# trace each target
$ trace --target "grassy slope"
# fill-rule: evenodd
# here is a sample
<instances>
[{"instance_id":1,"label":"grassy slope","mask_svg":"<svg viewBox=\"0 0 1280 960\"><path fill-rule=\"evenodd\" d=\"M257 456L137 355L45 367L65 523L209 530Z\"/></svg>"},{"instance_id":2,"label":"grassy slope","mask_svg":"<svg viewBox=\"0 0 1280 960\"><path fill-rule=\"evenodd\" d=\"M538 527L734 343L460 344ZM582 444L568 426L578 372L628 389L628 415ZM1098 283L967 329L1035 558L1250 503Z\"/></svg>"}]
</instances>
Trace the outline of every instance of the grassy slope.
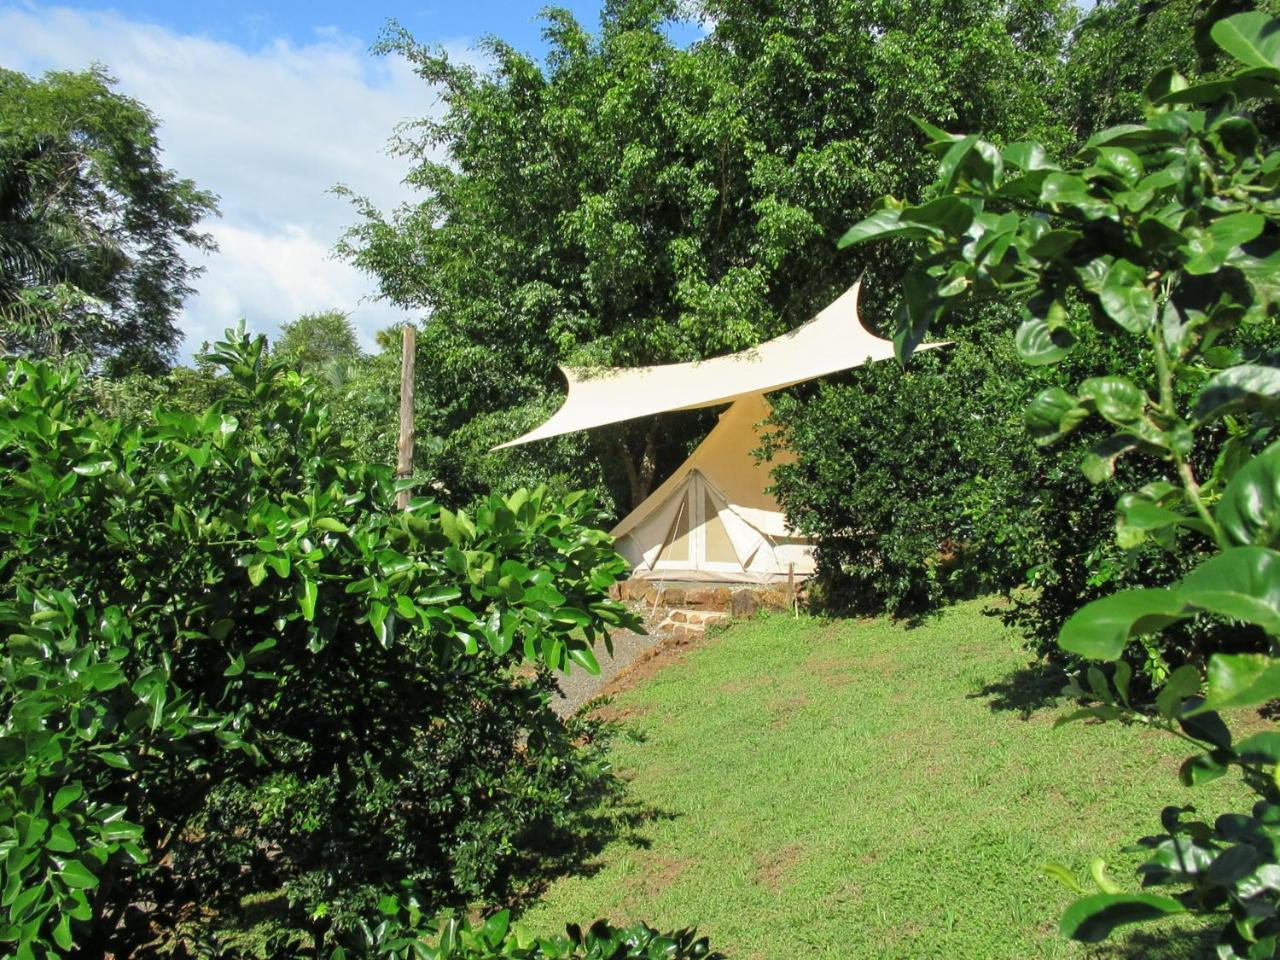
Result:
<instances>
[{"instance_id":1,"label":"grassy slope","mask_svg":"<svg viewBox=\"0 0 1280 960\"><path fill-rule=\"evenodd\" d=\"M1129 888L1137 858L1116 851L1155 826L1163 804L1196 802L1203 812L1217 813L1240 796L1238 786L1224 780L1190 792L1176 783L1176 766L1185 753L1171 738L1114 724L1052 728L1053 708L1024 715L986 686L1002 684L1027 663L1015 636L971 602L913 630L885 621L825 622L777 616L739 625L617 701L647 740L619 747L618 767L631 779L635 799L661 814L640 828L638 836L616 841L578 876L559 881L524 920L540 933L558 929L567 920L643 918L660 927L695 925L735 960L830 957L975 958L1076 957L1095 954L1060 939L1055 922L1072 894L1040 873L1040 864L1055 859L1083 873L1093 855L1108 857L1113 874ZM1167 945L1144 937L1105 956L1189 956L1185 941Z\"/></svg>"}]
</instances>

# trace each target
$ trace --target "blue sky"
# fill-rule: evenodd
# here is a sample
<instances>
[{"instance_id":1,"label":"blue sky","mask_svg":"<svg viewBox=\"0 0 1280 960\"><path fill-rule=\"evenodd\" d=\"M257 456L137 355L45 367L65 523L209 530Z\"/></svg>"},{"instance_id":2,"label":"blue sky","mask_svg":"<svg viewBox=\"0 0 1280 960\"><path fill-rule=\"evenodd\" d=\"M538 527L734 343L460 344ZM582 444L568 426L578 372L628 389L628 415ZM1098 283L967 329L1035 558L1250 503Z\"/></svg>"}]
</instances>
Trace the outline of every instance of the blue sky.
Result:
<instances>
[{"instance_id":1,"label":"blue sky","mask_svg":"<svg viewBox=\"0 0 1280 960\"><path fill-rule=\"evenodd\" d=\"M103 64L118 80L118 89L146 104L158 116L165 163L220 196L221 217L205 224L220 250L190 258L205 270L182 313L183 359L244 317L252 329L270 334L302 313L334 308L348 311L367 348L377 330L406 319L404 312L375 299L372 279L332 257L333 246L354 218L350 205L329 191L342 182L384 210L415 198L401 183L408 169L405 159L389 155L385 147L397 124L441 111L439 97L398 58L373 58L368 50L389 17L397 18L421 42L443 45L453 58L483 66L475 42L490 33L540 57L544 51L537 17L542 0L433 0L384 7L355 0L290 0L266 4L237 0L0 0L0 66L31 74ZM600 0L567 0L563 2L590 30L597 28ZM690 26L675 38L690 42L698 32Z\"/></svg>"},{"instance_id":2,"label":"blue sky","mask_svg":"<svg viewBox=\"0 0 1280 960\"><path fill-rule=\"evenodd\" d=\"M519 48L532 51L541 49L537 14L547 4L541 0L481 0L477 2L427 2L381 5L343 0L324 0L263 3L244 0L90 0L72 5L83 10L114 11L129 19L157 24L178 33L197 34L247 47L284 39L300 45L314 40L319 32L334 30L372 42L388 18L395 18L420 39L435 41L467 40L494 33ZM595 28L601 3L590 0L565 0L557 5L570 9L585 25Z\"/></svg>"}]
</instances>

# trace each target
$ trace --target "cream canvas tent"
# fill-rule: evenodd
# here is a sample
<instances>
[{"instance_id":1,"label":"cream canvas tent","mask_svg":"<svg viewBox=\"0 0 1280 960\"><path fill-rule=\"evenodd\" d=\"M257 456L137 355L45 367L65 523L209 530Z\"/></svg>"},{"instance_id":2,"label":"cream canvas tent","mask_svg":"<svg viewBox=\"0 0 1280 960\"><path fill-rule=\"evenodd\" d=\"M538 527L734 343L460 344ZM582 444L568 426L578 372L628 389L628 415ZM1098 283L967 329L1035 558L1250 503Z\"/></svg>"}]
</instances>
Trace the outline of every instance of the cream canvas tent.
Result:
<instances>
[{"instance_id":1,"label":"cream canvas tent","mask_svg":"<svg viewBox=\"0 0 1280 960\"><path fill-rule=\"evenodd\" d=\"M502 448L658 413L730 403L717 426L676 471L613 530L619 549L632 565L634 578L765 583L813 572L812 545L791 531L775 498L768 491L771 465L757 463L750 452L761 445L757 426L769 415L768 392L895 355L893 344L868 332L857 319L858 283L814 318L792 332L747 351L693 363L595 371L561 368L570 386L565 403L547 422Z\"/></svg>"}]
</instances>

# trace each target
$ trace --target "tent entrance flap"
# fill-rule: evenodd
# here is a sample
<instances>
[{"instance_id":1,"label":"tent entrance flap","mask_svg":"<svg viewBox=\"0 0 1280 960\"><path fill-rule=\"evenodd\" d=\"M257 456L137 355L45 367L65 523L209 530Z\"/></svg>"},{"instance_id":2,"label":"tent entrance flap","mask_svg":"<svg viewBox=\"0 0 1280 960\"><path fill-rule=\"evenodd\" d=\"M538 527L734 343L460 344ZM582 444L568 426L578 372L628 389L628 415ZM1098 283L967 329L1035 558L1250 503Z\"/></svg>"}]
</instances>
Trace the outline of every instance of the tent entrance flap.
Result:
<instances>
[{"instance_id":1,"label":"tent entrance flap","mask_svg":"<svg viewBox=\"0 0 1280 960\"><path fill-rule=\"evenodd\" d=\"M675 578L691 573L747 575L767 538L734 512L724 495L697 469L691 471L673 494L629 535L633 544L649 544L638 559L636 573L670 574Z\"/></svg>"}]
</instances>

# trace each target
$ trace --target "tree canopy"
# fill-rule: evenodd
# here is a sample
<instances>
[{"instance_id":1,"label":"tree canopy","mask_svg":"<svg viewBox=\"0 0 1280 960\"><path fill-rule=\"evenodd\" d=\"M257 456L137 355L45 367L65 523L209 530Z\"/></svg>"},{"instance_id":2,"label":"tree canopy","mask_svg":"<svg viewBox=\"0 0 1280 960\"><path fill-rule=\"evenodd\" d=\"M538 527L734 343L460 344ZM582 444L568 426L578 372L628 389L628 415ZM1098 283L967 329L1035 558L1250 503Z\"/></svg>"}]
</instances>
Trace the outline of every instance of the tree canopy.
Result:
<instances>
[{"instance_id":1,"label":"tree canopy","mask_svg":"<svg viewBox=\"0 0 1280 960\"><path fill-rule=\"evenodd\" d=\"M348 313L340 310L329 310L301 315L295 320L282 323L280 335L273 345L274 352L281 357L288 357L310 372L320 372L336 362L355 360L361 353L355 330Z\"/></svg>"},{"instance_id":2,"label":"tree canopy","mask_svg":"<svg viewBox=\"0 0 1280 960\"><path fill-rule=\"evenodd\" d=\"M161 164L156 118L141 104L113 89L114 80L98 67L81 72L52 72L37 80L17 72L0 69L0 344L5 352L42 356L82 353L110 373L166 369L181 338L175 318L199 270L186 262L184 250L213 250L211 238L196 228L203 218L216 212L215 197Z\"/></svg>"},{"instance_id":3,"label":"tree canopy","mask_svg":"<svg viewBox=\"0 0 1280 960\"><path fill-rule=\"evenodd\" d=\"M677 5L659 0L621 0L607 5L594 35L561 8L545 12L549 52L543 64L493 38L484 45L493 69L482 73L393 29L381 49L405 55L444 98L445 115L413 124L396 140L423 199L385 214L357 198L361 221L348 233L341 250L376 278L385 298L430 313L419 347L441 434L497 418L481 435L484 449L539 419L561 389L556 363L628 365L692 360L748 347L791 328L828 302L867 266L892 267L894 257L837 258L830 238L879 194L924 181L925 155L905 126L909 112L1053 141L1064 137L1047 103L1073 9L1065 0L872 3L832 0L769 4L708 1L699 10L712 31L686 49L673 44L666 31ZM685 417L679 427L657 431L652 423L625 425L587 440L600 475L622 482L633 505L646 494L664 459L682 456L701 423ZM579 476L590 478L589 461L578 460Z\"/></svg>"}]
</instances>

